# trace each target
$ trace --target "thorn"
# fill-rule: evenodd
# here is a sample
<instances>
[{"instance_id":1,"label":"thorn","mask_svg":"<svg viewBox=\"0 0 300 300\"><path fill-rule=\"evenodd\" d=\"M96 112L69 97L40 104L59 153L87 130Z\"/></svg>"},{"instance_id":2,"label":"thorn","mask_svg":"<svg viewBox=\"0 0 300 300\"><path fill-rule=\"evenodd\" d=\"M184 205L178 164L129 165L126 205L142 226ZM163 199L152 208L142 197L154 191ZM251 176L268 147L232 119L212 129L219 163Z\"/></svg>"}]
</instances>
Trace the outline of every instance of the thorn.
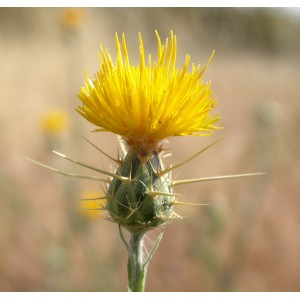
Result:
<instances>
[{"instance_id":1,"label":"thorn","mask_svg":"<svg viewBox=\"0 0 300 300\"><path fill-rule=\"evenodd\" d=\"M117 179L123 182L127 183L131 182L131 179L126 177L121 176L107 171L100 169L94 167L81 162L70 158L70 157L67 156L54 150L53 149L53 153L72 162L76 164L87 168L95 171L109 176Z\"/></svg>"},{"instance_id":2,"label":"thorn","mask_svg":"<svg viewBox=\"0 0 300 300\"><path fill-rule=\"evenodd\" d=\"M172 156L172 153L168 153L161 156L164 158Z\"/></svg>"},{"instance_id":3,"label":"thorn","mask_svg":"<svg viewBox=\"0 0 300 300\"><path fill-rule=\"evenodd\" d=\"M110 180L107 179L94 176L87 176L71 173L65 172L60 170L44 164L34 160L25 156L24 157L24 158L31 162L36 164L37 165L42 167L60 174L66 176L76 178L94 180L99 181L107 183L110 183Z\"/></svg>"},{"instance_id":4,"label":"thorn","mask_svg":"<svg viewBox=\"0 0 300 300\"><path fill-rule=\"evenodd\" d=\"M122 163L121 162L119 159L115 159L113 158L109 155L99 148L94 144L90 141L84 137L81 137L91 145L105 156L112 160L113 161L118 164Z\"/></svg>"},{"instance_id":5,"label":"thorn","mask_svg":"<svg viewBox=\"0 0 300 300\"><path fill-rule=\"evenodd\" d=\"M98 207L100 208L96 208L82 209L85 211L97 211L106 210L106 208Z\"/></svg>"},{"instance_id":6,"label":"thorn","mask_svg":"<svg viewBox=\"0 0 300 300\"><path fill-rule=\"evenodd\" d=\"M177 218L182 219L184 218L178 214L174 212L173 212L171 217L168 218L168 220L173 219L179 219Z\"/></svg>"},{"instance_id":7,"label":"thorn","mask_svg":"<svg viewBox=\"0 0 300 300\"><path fill-rule=\"evenodd\" d=\"M117 135L119 144L124 157L126 156L128 151L127 151L125 143L124 138L119 135Z\"/></svg>"},{"instance_id":8,"label":"thorn","mask_svg":"<svg viewBox=\"0 0 300 300\"><path fill-rule=\"evenodd\" d=\"M190 205L203 206L207 206L211 204L196 203L183 202L177 201L176 200L172 202L172 205Z\"/></svg>"},{"instance_id":9,"label":"thorn","mask_svg":"<svg viewBox=\"0 0 300 300\"><path fill-rule=\"evenodd\" d=\"M150 159L149 163L151 168L152 173L156 176L157 176L157 174L158 170L155 170L155 169Z\"/></svg>"},{"instance_id":10,"label":"thorn","mask_svg":"<svg viewBox=\"0 0 300 300\"><path fill-rule=\"evenodd\" d=\"M121 156L118 148L117 152L117 156L118 158L117 159L121 165L124 161L124 160Z\"/></svg>"},{"instance_id":11,"label":"thorn","mask_svg":"<svg viewBox=\"0 0 300 300\"><path fill-rule=\"evenodd\" d=\"M181 180L173 181L171 185L173 186L183 184L194 183L207 181L222 180L229 179L233 179L245 177L256 176L264 175L268 173L266 173L260 172L262 173L251 173L241 174L229 175L221 176L207 177L192 179Z\"/></svg>"},{"instance_id":12,"label":"thorn","mask_svg":"<svg viewBox=\"0 0 300 300\"><path fill-rule=\"evenodd\" d=\"M101 189L103 194L106 195L106 196L108 200L109 196L107 193L108 191L107 190L105 191L103 186L100 186L100 190Z\"/></svg>"},{"instance_id":13,"label":"thorn","mask_svg":"<svg viewBox=\"0 0 300 300\"><path fill-rule=\"evenodd\" d=\"M211 147L215 144L220 140L223 138L224 138L225 134L219 138L202 149L190 157L186 159L180 163L173 166L165 169L166 170L161 171L156 175L159 177L160 177L165 174L170 172L177 168L178 168L187 163L205 151Z\"/></svg>"}]
</instances>

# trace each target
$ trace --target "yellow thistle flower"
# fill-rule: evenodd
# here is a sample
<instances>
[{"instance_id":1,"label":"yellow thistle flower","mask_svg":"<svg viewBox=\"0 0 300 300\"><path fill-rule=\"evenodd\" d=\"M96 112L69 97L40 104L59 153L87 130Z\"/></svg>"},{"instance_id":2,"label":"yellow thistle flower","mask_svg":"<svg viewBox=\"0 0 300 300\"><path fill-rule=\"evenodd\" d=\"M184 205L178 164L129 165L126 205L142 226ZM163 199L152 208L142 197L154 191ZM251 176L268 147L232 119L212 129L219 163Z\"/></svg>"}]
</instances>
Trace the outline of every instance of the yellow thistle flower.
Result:
<instances>
[{"instance_id":1,"label":"yellow thistle flower","mask_svg":"<svg viewBox=\"0 0 300 300\"><path fill-rule=\"evenodd\" d=\"M97 219L101 217L103 213L103 209L106 205L106 201L100 194L99 196L99 192L91 191L86 191L81 194L82 201L81 199L78 203L78 208L81 215L89 219L93 219L95 218Z\"/></svg>"},{"instance_id":2,"label":"yellow thistle flower","mask_svg":"<svg viewBox=\"0 0 300 300\"><path fill-rule=\"evenodd\" d=\"M142 37L139 33L139 43L140 63L136 66L130 65L124 33L120 44L117 32L115 36L116 44L116 61L114 65L108 50L103 49L101 44L101 56L99 52L100 70L96 73L93 81L86 76L86 81L78 96L82 103L82 106L77 107L77 111L85 118L98 127L96 131L109 131L122 136L129 146L133 150L141 156L148 156L159 149L160 142L169 137L175 136L194 135L210 135L213 129L220 129L215 124L219 117L215 115L210 115L210 111L217 104L210 88L210 82L202 82L201 78L208 64L203 68L192 64L191 72L188 72L190 57L187 53L182 69L177 69L176 64L177 43L175 34L171 31L170 38L163 46L157 31L157 60L153 62L150 53L146 64Z\"/></svg>"},{"instance_id":3,"label":"yellow thistle flower","mask_svg":"<svg viewBox=\"0 0 300 300\"><path fill-rule=\"evenodd\" d=\"M83 9L81 8L77 8L67 7L69 8L64 8L61 12L60 19L62 26L67 29L76 29L83 21L85 17L85 13Z\"/></svg>"},{"instance_id":4,"label":"yellow thistle flower","mask_svg":"<svg viewBox=\"0 0 300 300\"><path fill-rule=\"evenodd\" d=\"M70 120L69 119L68 115L63 111L56 109L51 109L42 114L40 118L40 127L42 131L46 134L51 135L56 135L61 133L69 127Z\"/></svg>"}]
</instances>

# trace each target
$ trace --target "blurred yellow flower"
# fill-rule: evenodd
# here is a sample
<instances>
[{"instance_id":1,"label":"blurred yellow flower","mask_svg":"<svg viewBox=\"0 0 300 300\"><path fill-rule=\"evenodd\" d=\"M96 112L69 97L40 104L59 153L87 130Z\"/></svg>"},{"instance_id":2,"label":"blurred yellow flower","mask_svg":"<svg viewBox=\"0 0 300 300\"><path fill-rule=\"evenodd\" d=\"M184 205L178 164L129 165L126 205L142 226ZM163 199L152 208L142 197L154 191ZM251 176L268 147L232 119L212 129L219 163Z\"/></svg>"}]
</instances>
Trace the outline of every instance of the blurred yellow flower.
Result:
<instances>
[{"instance_id":1,"label":"blurred yellow flower","mask_svg":"<svg viewBox=\"0 0 300 300\"><path fill-rule=\"evenodd\" d=\"M102 195L97 191L86 191L81 194L81 199L83 199L78 202L78 208L81 215L89 219L100 218L103 214L103 209L106 205L106 200L104 199L99 199L104 195Z\"/></svg>"},{"instance_id":2,"label":"blurred yellow flower","mask_svg":"<svg viewBox=\"0 0 300 300\"><path fill-rule=\"evenodd\" d=\"M69 117L66 112L60 110L52 109L54 110L49 110L42 114L40 118L40 126L42 131L46 134L52 135L56 135L63 132L64 131L69 127L70 122Z\"/></svg>"},{"instance_id":3,"label":"blurred yellow flower","mask_svg":"<svg viewBox=\"0 0 300 300\"><path fill-rule=\"evenodd\" d=\"M66 28L67 29L75 29L79 26L81 25L84 20L85 16L85 11L81 8L73 8L70 7L62 9L60 17L61 22L62 26Z\"/></svg>"},{"instance_id":4,"label":"blurred yellow flower","mask_svg":"<svg viewBox=\"0 0 300 300\"><path fill-rule=\"evenodd\" d=\"M78 96L82 103L82 106L77 107L77 111L85 118L98 127L97 131L109 131L122 136L129 146L138 153L147 155L157 150L161 141L168 137L174 136L195 135L199 136L211 134L214 129L221 129L215 124L219 117L208 113L217 105L210 88L210 82L202 82L201 78L208 64L203 68L192 64L191 71L188 72L190 57L187 53L182 69L176 68L176 60L177 46L176 37L171 30L170 38L163 46L156 31L158 53L156 61L152 61L151 54L145 59L142 37L139 33L139 46L140 60L139 65L135 66L130 65L124 33L120 44L117 32L115 36L116 44L116 63L112 62L109 52L100 45L101 56L99 52L100 70L96 73L93 81L86 76L85 86L81 88Z\"/></svg>"}]
</instances>

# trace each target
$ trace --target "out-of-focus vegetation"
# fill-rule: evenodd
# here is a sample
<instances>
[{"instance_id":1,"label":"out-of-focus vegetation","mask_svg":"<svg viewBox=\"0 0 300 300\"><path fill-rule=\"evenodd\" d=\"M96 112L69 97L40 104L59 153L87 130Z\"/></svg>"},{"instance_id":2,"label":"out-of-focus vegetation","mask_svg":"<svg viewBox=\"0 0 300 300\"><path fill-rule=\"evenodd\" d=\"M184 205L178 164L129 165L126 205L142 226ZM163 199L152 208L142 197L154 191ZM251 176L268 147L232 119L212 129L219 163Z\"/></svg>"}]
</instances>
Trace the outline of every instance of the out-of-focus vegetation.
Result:
<instances>
[{"instance_id":1,"label":"out-of-focus vegetation","mask_svg":"<svg viewBox=\"0 0 300 300\"><path fill-rule=\"evenodd\" d=\"M300 54L300 40L299 36L300 26L300 17L292 16L288 11L281 8L179 8L117 8L113 9L105 8L95 8L88 14L97 18L97 13L100 17L108 16L108 27L120 31L125 32L132 29L132 23L139 23L138 31L148 30L154 28L164 27L167 32L171 29L187 30L186 34L193 39L193 43L209 49L213 48L240 51L262 51L271 54ZM1 38L10 38L23 39L32 38L36 35L44 35L47 24L38 8L1 8L0 12ZM77 22L84 22L85 17L82 12L71 11L65 17L63 12L56 18L62 25L75 30ZM47 9L52 12L56 9Z\"/></svg>"},{"instance_id":2,"label":"out-of-focus vegetation","mask_svg":"<svg viewBox=\"0 0 300 300\"><path fill-rule=\"evenodd\" d=\"M173 29L178 39L178 65L182 64L186 51L191 55L191 62L205 64L213 49L217 52L203 77L211 81L217 100L221 123L229 133L221 142L174 174L176 178L186 178L263 171L269 174L263 177L197 184L176 189L182 196L182 201L208 203L208 207L183 207L177 212L185 218L167 225L163 240L149 270L147 291L300 291L300 240L299 236L300 216L299 161L300 97L299 81L300 75L300 17L292 16L284 9L244 8L92 8L87 9L45 8L0 8L0 102L0 199L0 291L123 291L126 285L126 251L119 237L116 225L95 217L94 211L84 215L80 209L91 204L78 199L103 195L102 187L98 183L66 178L34 165L22 158L25 155L63 170L89 175L93 174L63 161L52 153L53 149L99 167L112 170L111 162L94 149L82 137L86 137L110 155L117 156L118 145L114 135L107 133L90 133L94 128L73 111L78 102L76 95L83 81L83 71L86 67L90 75L98 69L97 53L100 43L114 55L114 32L125 32L131 61L138 62L137 32L142 31L146 52L156 52L155 28L163 40ZM181 161L212 141L213 137L203 138L184 137L170 139L171 157L167 158L166 164ZM152 245L151 234L147 245Z\"/></svg>"}]
</instances>

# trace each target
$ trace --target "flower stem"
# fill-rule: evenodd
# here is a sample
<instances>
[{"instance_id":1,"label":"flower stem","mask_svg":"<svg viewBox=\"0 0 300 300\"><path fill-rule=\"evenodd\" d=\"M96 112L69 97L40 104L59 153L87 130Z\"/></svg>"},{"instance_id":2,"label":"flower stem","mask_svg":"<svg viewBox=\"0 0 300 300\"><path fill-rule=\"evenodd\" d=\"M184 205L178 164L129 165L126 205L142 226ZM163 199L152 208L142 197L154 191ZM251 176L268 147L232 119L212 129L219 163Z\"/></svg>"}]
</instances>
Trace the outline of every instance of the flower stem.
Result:
<instances>
[{"instance_id":1,"label":"flower stem","mask_svg":"<svg viewBox=\"0 0 300 300\"><path fill-rule=\"evenodd\" d=\"M131 234L129 254L128 261L128 290L132 292L143 292L145 287L145 282L147 270L147 266L144 265L143 258L143 244L144 232L132 232Z\"/></svg>"}]
</instances>

